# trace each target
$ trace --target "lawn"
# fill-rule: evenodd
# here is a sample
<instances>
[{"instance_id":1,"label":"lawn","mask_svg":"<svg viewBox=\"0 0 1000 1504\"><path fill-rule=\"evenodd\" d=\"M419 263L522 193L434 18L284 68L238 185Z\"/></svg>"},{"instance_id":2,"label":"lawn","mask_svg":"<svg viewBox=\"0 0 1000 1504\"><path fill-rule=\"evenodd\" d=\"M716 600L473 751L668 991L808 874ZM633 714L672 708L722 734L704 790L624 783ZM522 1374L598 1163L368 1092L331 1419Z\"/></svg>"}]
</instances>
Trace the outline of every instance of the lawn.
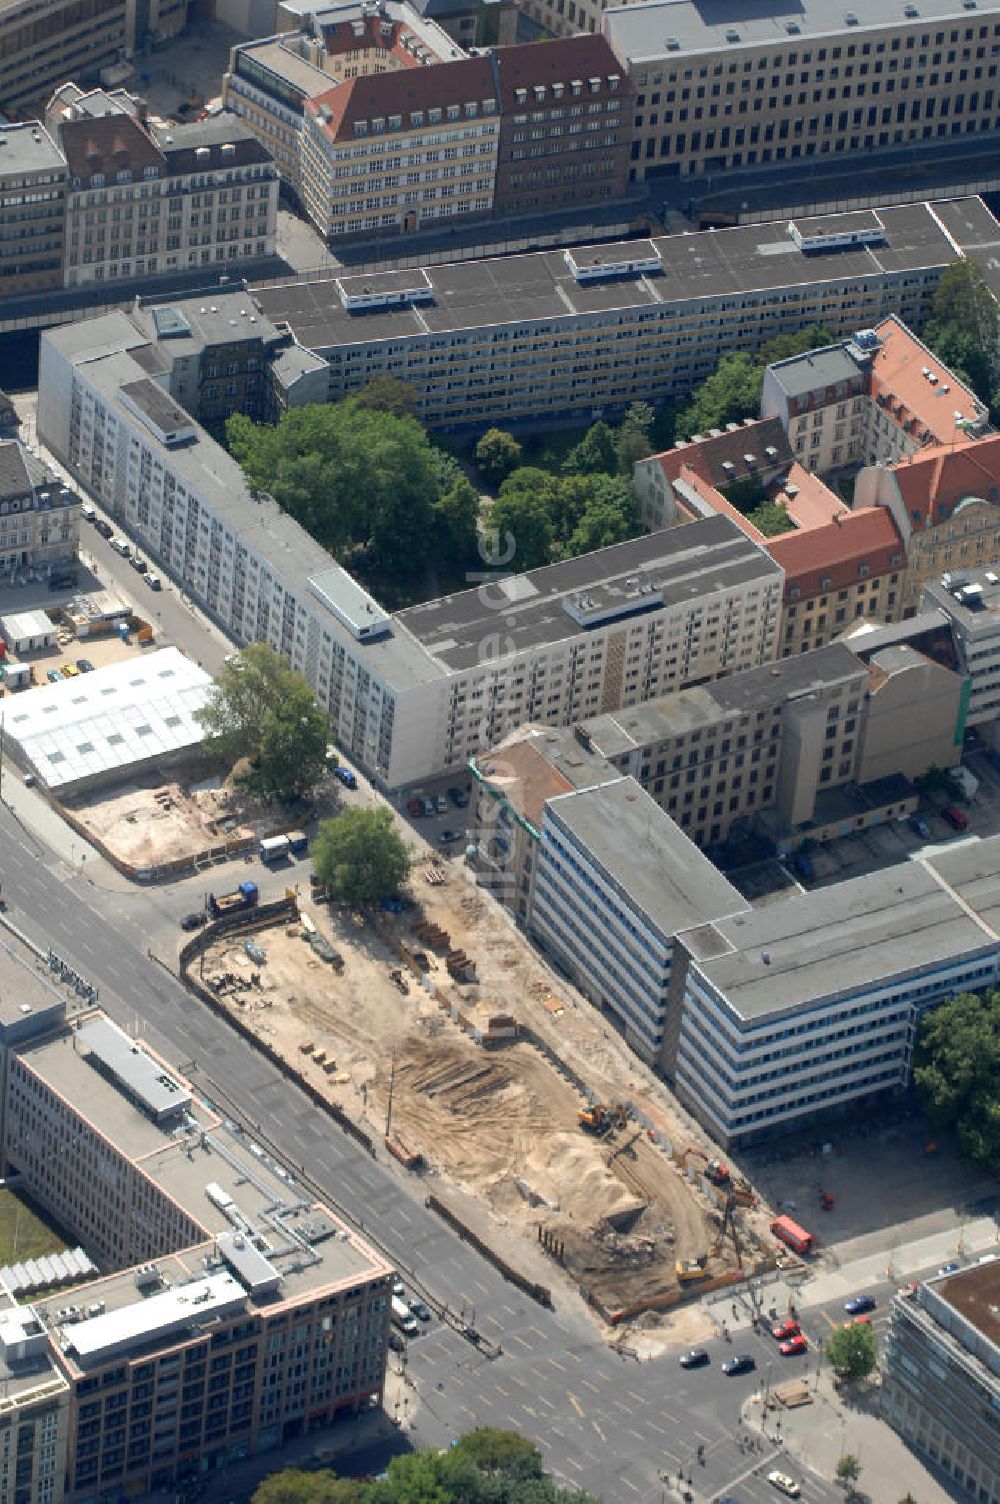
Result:
<instances>
[{"instance_id":1,"label":"lawn","mask_svg":"<svg viewBox=\"0 0 1000 1504\"><path fill-rule=\"evenodd\" d=\"M5 1187L0 1192L0 1268L65 1249L67 1245L60 1233L20 1193Z\"/></svg>"}]
</instances>

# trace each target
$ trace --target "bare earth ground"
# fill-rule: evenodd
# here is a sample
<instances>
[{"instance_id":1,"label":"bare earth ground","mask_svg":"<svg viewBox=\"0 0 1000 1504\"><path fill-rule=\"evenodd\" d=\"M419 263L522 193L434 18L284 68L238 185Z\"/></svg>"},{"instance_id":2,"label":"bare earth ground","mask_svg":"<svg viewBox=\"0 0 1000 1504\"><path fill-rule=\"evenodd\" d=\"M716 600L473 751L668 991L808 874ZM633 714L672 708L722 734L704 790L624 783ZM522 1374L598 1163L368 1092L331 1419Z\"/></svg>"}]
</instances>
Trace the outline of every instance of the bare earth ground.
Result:
<instances>
[{"instance_id":1,"label":"bare earth ground","mask_svg":"<svg viewBox=\"0 0 1000 1504\"><path fill-rule=\"evenodd\" d=\"M410 885L420 908L378 917L379 930L349 913L300 899L301 908L345 961L342 973L317 957L297 924L260 931L253 938L267 952L264 962L251 960L242 938L219 942L205 954L204 979L304 1074L377 1137L384 1133L391 1075L392 1126L420 1150L440 1177L485 1202L497 1216L535 1241L539 1225L564 1246L565 1266L575 1280L610 1307L629 1307L677 1291L673 1261L708 1252L720 1215L635 1119L602 1139L580 1130L578 1091L538 1049L524 1039L483 1049L450 1016L510 1012L547 1040L601 1100L633 1102L678 1149L694 1141L687 1127L669 1113L670 1096L648 1076L597 1013L564 986L554 996L547 971L498 906L478 892L462 867L444 862L439 868L444 881L432 888L419 868ZM476 962L477 983L453 984L441 956L429 951L428 987L404 968L405 996L389 975L401 965L388 936L418 949L411 927L422 911ZM713 1275L735 1266L729 1245L708 1266Z\"/></svg>"},{"instance_id":2,"label":"bare earth ground","mask_svg":"<svg viewBox=\"0 0 1000 1504\"><path fill-rule=\"evenodd\" d=\"M140 868L195 854L230 837L264 835L274 827L276 817L273 808L256 802L230 782L218 788L203 788L192 791L154 771L111 790L71 804L74 814L120 859Z\"/></svg>"}]
</instances>

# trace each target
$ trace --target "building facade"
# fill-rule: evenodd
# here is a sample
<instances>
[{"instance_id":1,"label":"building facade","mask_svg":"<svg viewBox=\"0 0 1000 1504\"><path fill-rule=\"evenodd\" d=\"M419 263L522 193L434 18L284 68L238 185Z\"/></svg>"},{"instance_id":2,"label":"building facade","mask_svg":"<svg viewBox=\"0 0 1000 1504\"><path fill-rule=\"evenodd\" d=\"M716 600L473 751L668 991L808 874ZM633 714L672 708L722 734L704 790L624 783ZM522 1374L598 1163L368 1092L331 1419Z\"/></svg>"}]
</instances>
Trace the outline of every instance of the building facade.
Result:
<instances>
[{"instance_id":1,"label":"building facade","mask_svg":"<svg viewBox=\"0 0 1000 1504\"><path fill-rule=\"evenodd\" d=\"M914 324L924 318L941 273L957 257L956 241L926 204L870 212L871 242L846 249L817 236L802 248L788 222L501 258L326 280L303 286L260 289L254 297L268 319L291 327L300 343L329 361L332 400L358 390L379 373L408 380L420 394L420 420L433 427L466 426L547 416L563 421L587 421L623 410L633 399L656 401L685 396L732 349L756 350L770 337L816 321L840 335L876 322L890 308ZM967 212L985 239L991 239L996 225L984 207L974 203ZM839 215L823 221L834 238Z\"/></svg>"},{"instance_id":2,"label":"building facade","mask_svg":"<svg viewBox=\"0 0 1000 1504\"><path fill-rule=\"evenodd\" d=\"M65 285L69 287L170 274L196 267L219 269L272 256L276 245L278 174L269 153L243 123L227 113L185 126L149 127L137 102L126 95L85 95L68 104L59 92L57 107L50 116L68 168L65 234Z\"/></svg>"},{"instance_id":3,"label":"building facade","mask_svg":"<svg viewBox=\"0 0 1000 1504\"><path fill-rule=\"evenodd\" d=\"M1000 1264L991 1253L960 1272L935 1277L920 1285L912 1298L893 1298L883 1361L882 1413L907 1443L950 1477L960 1493L976 1504L995 1504L1000 1498L1000 1443L994 1419L1000 1404Z\"/></svg>"},{"instance_id":4,"label":"building facade","mask_svg":"<svg viewBox=\"0 0 1000 1504\"><path fill-rule=\"evenodd\" d=\"M11 1048L5 1083L2 1129L5 1170L17 1170L27 1191L100 1254L105 1273L87 1285L28 1306L40 1356L49 1359L65 1400L43 1414L44 1448L18 1437L17 1456L60 1457L60 1473L19 1496L28 1504L57 1504L58 1498L89 1504L108 1494L168 1491L380 1403L386 1362L392 1271L385 1261L271 1163L253 1155L165 1063L98 1013L87 1012L55 1031L41 1030ZM0 1350L6 1329L0 1312Z\"/></svg>"},{"instance_id":5,"label":"building facade","mask_svg":"<svg viewBox=\"0 0 1000 1504\"><path fill-rule=\"evenodd\" d=\"M41 578L63 575L77 563L80 519L80 497L44 466L17 440L0 441L0 577L9 580L34 576Z\"/></svg>"},{"instance_id":6,"label":"building facade","mask_svg":"<svg viewBox=\"0 0 1000 1504\"><path fill-rule=\"evenodd\" d=\"M580 37L556 43L502 47L494 55L501 113L496 180L495 211L498 216L527 214L569 205L578 206L624 198L627 190L630 90L615 55L602 37Z\"/></svg>"},{"instance_id":7,"label":"building facade","mask_svg":"<svg viewBox=\"0 0 1000 1504\"><path fill-rule=\"evenodd\" d=\"M969 679L969 692L965 722L967 726L993 727L1000 716L1000 574L993 569L948 572L938 581L924 585L921 611L941 611L948 620L959 666Z\"/></svg>"},{"instance_id":8,"label":"building facade","mask_svg":"<svg viewBox=\"0 0 1000 1504\"><path fill-rule=\"evenodd\" d=\"M837 157L993 133L1000 123L996 44L1000 36L1000 10L994 3L980 3L973 14L956 0L929 0L914 15L876 0L860 0L852 12L833 12L825 0L803 0L792 19L779 12L717 17L693 0L655 0L606 11L604 32L632 81L636 95L631 167L635 180L755 167L823 156Z\"/></svg>"},{"instance_id":9,"label":"building facade","mask_svg":"<svg viewBox=\"0 0 1000 1504\"><path fill-rule=\"evenodd\" d=\"M64 156L41 121L5 124L0 131L0 299L56 289L62 285L67 185L67 167Z\"/></svg>"}]
</instances>

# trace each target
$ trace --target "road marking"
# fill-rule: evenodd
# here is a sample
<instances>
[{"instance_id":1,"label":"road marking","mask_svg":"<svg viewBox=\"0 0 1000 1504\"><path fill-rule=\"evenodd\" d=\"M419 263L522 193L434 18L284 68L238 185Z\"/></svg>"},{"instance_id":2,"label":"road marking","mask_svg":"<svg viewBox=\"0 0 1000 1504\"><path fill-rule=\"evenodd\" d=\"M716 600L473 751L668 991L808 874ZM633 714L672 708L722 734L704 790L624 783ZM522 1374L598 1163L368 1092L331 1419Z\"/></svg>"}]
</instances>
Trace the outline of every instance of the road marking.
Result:
<instances>
[{"instance_id":1,"label":"road marking","mask_svg":"<svg viewBox=\"0 0 1000 1504\"><path fill-rule=\"evenodd\" d=\"M526 1381L517 1375L511 1375L511 1380L521 1388L524 1389L528 1388Z\"/></svg>"},{"instance_id":2,"label":"road marking","mask_svg":"<svg viewBox=\"0 0 1000 1504\"><path fill-rule=\"evenodd\" d=\"M621 1481L625 1483L633 1492L638 1493L638 1487L627 1478L622 1477Z\"/></svg>"},{"instance_id":3,"label":"road marking","mask_svg":"<svg viewBox=\"0 0 1000 1504\"><path fill-rule=\"evenodd\" d=\"M669 1434L665 1430L654 1422L647 1422L649 1428L661 1435Z\"/></svg>"},{"instance_id":4,"label":"road marking","mask_svg":"<svg viewBox=\"0 0 1000 1504\"><path fill-rule=\"evenodd\" d=\"M566 1372L564 1366L555 1359L550 1357L548 1360L551 1365L561 1372Z\"/></svg>"},{"instance_id":5,"label":"road marking","mask_svg":"<svg viewBox=\"0 0 1000 1504\"><path fill-rule=\"evenodd\" d=\"M601 1427L596 1421L592 1420L591 1423L603 1443L607 1444L607 1438Z\"/></svg>"},{"instance_id":6,"label":"road marking","mask_svg":"<svg viewBox=\"0 0 1000 1504\"><path fill-rule=\"evenodd\" d=\"M526 1351L533 1351L532 1346L524 1339L518 1335L514 1335L510 1340L515 1341L521 1345Z\"/></svg>"},{"instance_id":7,"label":"road marking","mask_svg":"<svg viewBox=\"0 0 1000 1504\"><path fill-rule=\"evenodd\" d=\"M583 1361L579 1354L571 1351L565 1351L563 1356L572 1360L579 1364Z\"/></svg>"},{"instance_id":8,"label":"road marking","mask_svg":"<svg viewBox=\"0 0 1000 1504\"><path fill-rule=\"evenodd\" d=\"M540 1394L538 1397L540 1402L546 1406L549 1410L555 1410L555 1405L544 1395Z\"/></svg>"},{"instance_id":9,"label":"road marking","mask_svg":"<svg viewBox=\"0 0 1000 1504\"><path fill-rule=\"evenodd\" d=\"M480 1394L478 1398L481 1403L486 1405L492 1409L493 1401L484 1395Z\"/></svg>"},{"instance_id":10,"label":"road marking","mask_svg":"<svg viewBox=\"0 0 1000 1504\"><path fill-rule=\"evenodd\" d=\"M836 1330L839 1324L839 1323L835 1321L825 1310L820 1313L832 1329Z\"/></svg>"},{"instance_id":11,"label":"road marking","mask_svg":"<svg viewBox=\"0 0 1000 1504\"><path fill-rule=\"evenodd\" d=\"M595 1394L600 1394L600 1389L588 1379L583 1379L582 1383Z\"/></svg>"},{"instance_id":12,"label":"road marking","mask_svg":"<svg viewBox=\"0 0 1000 1504\"><path fill-rule=\"evenodd\" d=\"M572 1394L568 1394L568 1398L575 1411L581 1418L585 1418L583 1409L576 1397Z\"/></svg>"},{"instance_id":13,"label":"road marking","mask_svg":"<svg viewBox=\"0 0 1000 1504\"><path fill-rule=\"evenodd\" d=\"M501 1386L497 1385L496 1388L497 1392L505 1398L505 1399L510 1397L509 1391L504 1390Z\"/></svg>"}]
</instances>

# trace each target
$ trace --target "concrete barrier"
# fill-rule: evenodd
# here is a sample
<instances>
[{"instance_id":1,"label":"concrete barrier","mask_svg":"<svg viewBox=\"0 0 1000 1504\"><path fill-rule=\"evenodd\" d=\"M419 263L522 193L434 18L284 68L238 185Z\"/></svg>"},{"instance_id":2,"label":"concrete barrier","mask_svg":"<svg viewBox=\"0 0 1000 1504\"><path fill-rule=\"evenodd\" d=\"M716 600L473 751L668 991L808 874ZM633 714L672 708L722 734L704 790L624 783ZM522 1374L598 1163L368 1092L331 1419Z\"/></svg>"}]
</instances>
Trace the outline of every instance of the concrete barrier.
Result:
<instances>
[{"instance_id":1,"label":"concrete barrier","mask_svg":"<svg viewBox=\"0 0 1000 1504\"><path fill-rule=\"evenodd\" d=\"M453 1209L432 1194L425 1197L425 1205L436 1213L456 1231L463 1240L469 1243L501 1273L503 1277L543 1306L551 1308L552 1300L549 1288L533 1281L512 1266L484 1239L463 1221Z\"/></svg>"}]
</instances>

